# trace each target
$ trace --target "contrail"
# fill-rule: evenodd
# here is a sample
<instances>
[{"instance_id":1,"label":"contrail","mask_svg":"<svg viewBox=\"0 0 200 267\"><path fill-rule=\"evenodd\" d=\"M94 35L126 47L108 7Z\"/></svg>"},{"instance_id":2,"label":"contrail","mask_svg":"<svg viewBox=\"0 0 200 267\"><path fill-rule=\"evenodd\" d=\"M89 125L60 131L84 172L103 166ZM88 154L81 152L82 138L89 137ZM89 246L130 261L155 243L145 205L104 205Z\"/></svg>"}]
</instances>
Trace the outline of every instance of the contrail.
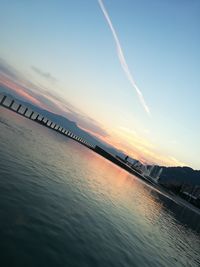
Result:
<instances>
[{"instance_id":1,"label":"contrail","mask_svg":"<svg viewBox=\"0 0 200 267\"><path fill-rule=\"evenodd\" d=\"M114 28L110 18L104 5L102 0L98 0L100 7L102 11L109 26L115 41L116 45L117 52L120 63L129 81L134 89L135 89L141 103L148 115L150 115L150 111L148 106L146 103L142 93L134 80L130 71L124 55L123 52L121 45L116 32Z\"/></svg>"}]
</instances>

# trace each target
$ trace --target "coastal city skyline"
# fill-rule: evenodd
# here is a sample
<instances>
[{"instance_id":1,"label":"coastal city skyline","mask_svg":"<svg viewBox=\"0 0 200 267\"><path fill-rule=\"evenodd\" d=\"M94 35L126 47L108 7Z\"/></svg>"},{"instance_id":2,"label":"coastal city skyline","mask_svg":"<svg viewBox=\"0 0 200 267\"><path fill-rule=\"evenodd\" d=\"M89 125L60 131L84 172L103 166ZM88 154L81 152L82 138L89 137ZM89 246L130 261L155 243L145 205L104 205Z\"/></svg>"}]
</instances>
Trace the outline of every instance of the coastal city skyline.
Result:
<instances>
[{"instance_id":1,"label":"coastal city skyline","mask_svg":"<svg viewBox=\"0 0 200 267\"><path fill-rule=\"evenodd\" d=\"M198 48L200 43L198 32L200 3L196 1L150 1L91 1L60 1L59 5L52 1L20 1L13 1L12 5L6 2L1 2L2 15L0 19L2 25L1 40L0 83L8 88L13 92L36 105L67 117L76 122L82 128L107 143L142 161L173 166L184 165L199 169L200 165L198 153L200 148L200 143L199 139L200 127L198 123L200 92L198 88L200 80L198 73L200 52ZM106 17L102 7L108 16L106 22ZM9 19L6 14L10 14Z\"/></svg>"}]
</instances>

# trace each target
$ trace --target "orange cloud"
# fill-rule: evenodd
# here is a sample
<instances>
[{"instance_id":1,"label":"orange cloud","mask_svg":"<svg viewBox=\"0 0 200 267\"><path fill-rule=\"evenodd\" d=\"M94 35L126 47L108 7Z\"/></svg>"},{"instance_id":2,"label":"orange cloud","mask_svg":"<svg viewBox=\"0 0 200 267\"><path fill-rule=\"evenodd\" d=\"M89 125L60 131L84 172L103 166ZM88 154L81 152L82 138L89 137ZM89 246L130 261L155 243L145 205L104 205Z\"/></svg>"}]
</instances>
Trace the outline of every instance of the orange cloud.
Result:
<instances>
[{"instance_id":1,"label":"orange cloud","mask_svg":"<svg viewBox=\"0 0 200 267\"><path fill-rule=\"evenodd\" d=\"M156 151L156 148L149 140L142 137L137 134L136 131L124 127L120 127L116 130L112 130L111 129L112 133L109 133L109 136L101 139L105 142L112 146L116 147L117 149L122 151L126 154L146 164L156 164L170 166L185 166L186 164L169 155L164 155Z\"/></svg>"},{"instance_id":2,"label":"orange cloud","mask_svg":"<svg viewBox=\"0 0 200 267\"><path fill-rule=\"evenodd\" d=\"M27 92L25 90L21 85L19 85L15 82L14 82L7 78L2 75L0 75L0 84L1 84L7 87L12 90L20 96L24 98L32 103L37 105L41 107L43 107L41 102L32 96Z\"/></svg>"}]
</instances>

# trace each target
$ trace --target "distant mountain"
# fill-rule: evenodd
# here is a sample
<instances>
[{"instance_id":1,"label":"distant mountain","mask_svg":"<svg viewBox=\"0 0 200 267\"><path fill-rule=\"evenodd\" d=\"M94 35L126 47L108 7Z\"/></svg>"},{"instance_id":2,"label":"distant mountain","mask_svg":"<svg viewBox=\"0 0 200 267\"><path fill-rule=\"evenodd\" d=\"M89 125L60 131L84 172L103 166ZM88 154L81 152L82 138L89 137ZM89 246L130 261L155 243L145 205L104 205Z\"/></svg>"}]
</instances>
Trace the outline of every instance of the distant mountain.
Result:
<instances>
[{"instance_id":1,"label":"distant mountain","mask_svg":"<svg viewBox=\"0 0 200 267\"><path fill-rule=\"evenodd\" d=\"M200 185L200 170L193 170L192 168L188 167L162 167L163 169L163 171L160 177L160 181L159 179L160 184L161 184L167 187L174 186L179 186L185 184L193 186L196 185Z\"/></svg>"}]
</instances>

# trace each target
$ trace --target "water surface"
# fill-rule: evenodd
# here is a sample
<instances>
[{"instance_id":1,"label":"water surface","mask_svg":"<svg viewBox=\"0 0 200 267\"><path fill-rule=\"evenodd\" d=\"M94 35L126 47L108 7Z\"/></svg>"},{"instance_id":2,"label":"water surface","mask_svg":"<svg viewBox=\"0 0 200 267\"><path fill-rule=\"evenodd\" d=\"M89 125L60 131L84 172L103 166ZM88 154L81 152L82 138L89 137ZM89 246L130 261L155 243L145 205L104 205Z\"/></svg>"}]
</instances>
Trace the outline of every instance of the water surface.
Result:
<instances>
[{"instance_id":1,"label":"water surface","mask_svg":"<svg viewBox=\"0 0 200 267\"><path fill-rule=\"evenodd\" d=\"M138 179L81 145L61 135L1 107L0 108L0 163L0 258L1 266L103 266L130 267L137 266L167 267L181 266L190 267L200 266L200 219L198 215L178 205Z\"/></svg>"}]
</instances>

